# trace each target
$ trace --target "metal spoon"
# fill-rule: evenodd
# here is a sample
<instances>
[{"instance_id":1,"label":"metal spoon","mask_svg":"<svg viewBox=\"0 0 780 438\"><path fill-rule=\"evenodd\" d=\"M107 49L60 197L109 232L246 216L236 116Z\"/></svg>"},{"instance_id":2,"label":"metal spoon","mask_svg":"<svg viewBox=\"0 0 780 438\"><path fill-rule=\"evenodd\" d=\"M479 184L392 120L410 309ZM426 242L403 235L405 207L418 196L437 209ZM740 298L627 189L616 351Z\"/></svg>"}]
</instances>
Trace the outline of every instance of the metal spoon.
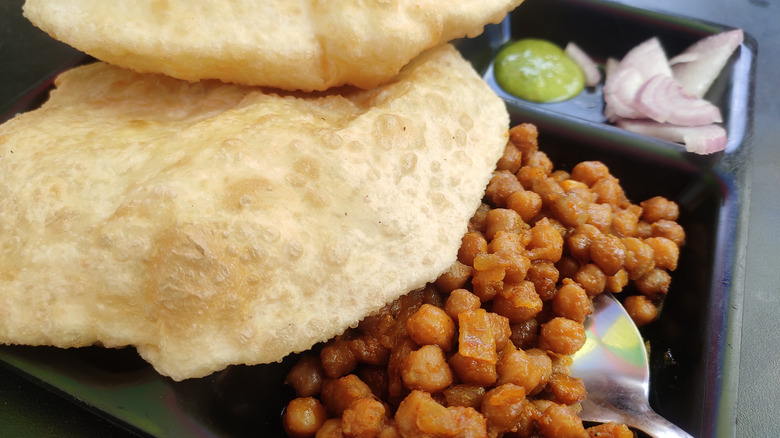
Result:
<instances>
[{"instance_id":1,"label":"metal spoon","mask_svg":"<svg viewBox=\"0 0 780 438\"><path fill-rule=\"evenodd\" d=\"M570 368L570 374L583 380L588 393L587 399L583 401L580 416L584 421L603 422L615 421L642 431L655 438L664 437L692 437L687 433L653 411L648 402L649 388L649 365L646 349L642 338L637 328L621 304L609 293L603 293L593 298L594 312L585 322L587 340L583 347L573 356L573 363Z\"/></svg>"}]
</instances>

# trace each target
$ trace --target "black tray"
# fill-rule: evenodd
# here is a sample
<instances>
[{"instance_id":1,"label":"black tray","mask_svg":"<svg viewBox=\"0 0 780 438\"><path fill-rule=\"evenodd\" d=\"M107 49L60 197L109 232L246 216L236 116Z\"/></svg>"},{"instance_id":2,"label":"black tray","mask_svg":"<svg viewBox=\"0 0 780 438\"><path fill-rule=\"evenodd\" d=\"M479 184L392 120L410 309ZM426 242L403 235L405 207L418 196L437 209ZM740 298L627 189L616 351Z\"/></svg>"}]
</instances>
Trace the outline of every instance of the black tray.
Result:
<instances>
[{"instance_id":1,"label":"black tray","mask_svg":"<svg viewBox=\"0 0 780 438\"><path fill-rule=\"evenodd\" d=\"M509 38L542 37L563 45L572 39L598 60L622 56L630 47L652 36L658 36L669 53L673 55L703 36L725 30L724 26L622 6L611 2L576 0L526 0L503 25L489 26L481 37L455 43L507 103L514 123L531 122L540 128L540 148L549 154L558 169L570 170L580 160L600 160L608 165L634 203L659 194L676 201L681 207L680 221L688 235L660 320L642 331L651 344L651 403L655 410L696 436L734 436L738 358L731 356L730 345L739 343L739 334L732 327L731 301L741 299L742 291L731 282L740 209L749 191L745 177L748 172L751 101L756 44L749 35L707 97L721 107L731 139L725 152L705 157L685 153L679 146L629 133L603 123L599 87L588 91L571 101L546 105L528 103L503 93L493 80L490 63L498 48ZM280 412L293 393L280 382L294 359L267 366L234 366L206 378L175 382L157 375L131 348L111 351L95 347L65 350L45 347L0 346L0 363L138 434L157 436L281 436ZM33 107L45 98L49 75L42 73L38 87L8 102L0 102L0 116L7 119L14 112ZM69 56L57 72L75 62Z\"/></svg>"}]
</instances>

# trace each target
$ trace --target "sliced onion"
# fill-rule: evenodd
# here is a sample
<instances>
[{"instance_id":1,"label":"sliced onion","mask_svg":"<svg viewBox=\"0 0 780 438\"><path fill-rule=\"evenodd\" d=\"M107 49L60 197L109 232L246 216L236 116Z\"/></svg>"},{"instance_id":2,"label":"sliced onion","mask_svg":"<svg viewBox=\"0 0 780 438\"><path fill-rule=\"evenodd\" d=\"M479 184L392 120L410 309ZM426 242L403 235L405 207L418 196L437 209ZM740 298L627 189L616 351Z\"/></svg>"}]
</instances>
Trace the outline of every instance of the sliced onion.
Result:
<instances>
[{"instance_id":1,"label":"sliced onion","mask_svg":"<svg viewBox=\"0 0 780 438\"><path fill-rule=\"evenodd\" d=\"M673 75L688 93L701 98L707 91L718 76L732 54L743 41L745 35L741 29L716 34L702 39L692 45L680 54L669 61L672 66Z\"/></svg>"},{"instance_id":2,"label":"sliced onion","mask_svg":"<svg viewBox=\"0 0 780 438\"><path fill-rule=\"evenodd\" d=\"M646 118L643 114L634 107L634 100L637 92L645 82L645 78L639 70L632 68L619 68L615 73L607 77L603 88L604 98L607 106L610 110L611 115L604 114L614 122L615 117L626 118Z\"/></svg>"},{"instance_id":3,"label":"sliced onion","mask_svg":"<svg viewBox=\"0 0 780 438\"><path fill-rule=\"evenodd\" d=\"M624 118L645 118L643 114L633 106L636 94L646 81L657 75L662 75L671 77L672 73L666 55L657 38L652 38L631 49L614 69L614 73L608 74L604 86L604 98L610 114L604 114L613 121L615 115Z\"/></svg>"},{"instance_id":4,"label":"sliced onion","mask_svg":"<svg viewBox=\"0 0 780 438\"><path fill-rule=\"evenodd\" d=\"M658 38L654 37L632 48L623 58L620 62L619 68L626 68L631 67L637 69L648 79L659 74L667 76L672 76L672 72L667 58Z\"/></svg>"},{"instance_id":5,"label":"sliced onion","mask_svg":"<svg viewBox=\"0 0 780 438\"><path fill-rule=\"evenodd\" d=\"M682 126L696 126L722 122L722 118L719 108L704 99L685 93L681 85L672 78L664 75L656 75L646 82L640 89L636 95L634 107L643 114L652 120L663 123L669 123Z\"/></svg>"},{"instance_id":6,"label":"sliced onion","mask_svg":"<svg viewBox=\"0 0 780 438\"><path fill-rule=\"evenodd\" d=\"M605 76L608 77L616 73L620 63L620 61L615 58L610 57L606 60L605 67Z\"/></svg>"},{"instance_id":7,"label":"sliced onion","mask_svg":"<svg viewBox=\"0 0 780 438\"><path fill-rule=\"evenodd\" d=\"M687 151L699 154L709 154L724 150L727 144L727 134L724 128L718 125L713 124L700 126L691 126L687 127L644 120L635 120L621 119L616 122L617 126L629 131L672 142L683 143Z\"/></svg>"},{"instance_id":8,"label":"sliced onion","mask_svg":"<svg viewBox=\"0 0 780 438\"><path fill-rule=\"evenodd\" d=\"M616 59L611 57L606 60L604 72L605 72L605 78L609 79L608 78L616 73L620 62ZM612 108L609 102L605 96L605 100L604 115L608 121L613 122L619 118L615 112ZM606 91L603 92L606 94Z\"/></svg>"},{"instance_id":9,"label":"sliced onion","mask_svg":"<svg viewBox=\"0 0 780 438\"><path fill-rule=\"evenodd\" d=\"M601 73L597 65L589 55L573 42L569 42L564 49L565 53L580 66L585 76L585 85L589 87L593 87L600 83L602 78Z\"/></svg>"}]
</instances>

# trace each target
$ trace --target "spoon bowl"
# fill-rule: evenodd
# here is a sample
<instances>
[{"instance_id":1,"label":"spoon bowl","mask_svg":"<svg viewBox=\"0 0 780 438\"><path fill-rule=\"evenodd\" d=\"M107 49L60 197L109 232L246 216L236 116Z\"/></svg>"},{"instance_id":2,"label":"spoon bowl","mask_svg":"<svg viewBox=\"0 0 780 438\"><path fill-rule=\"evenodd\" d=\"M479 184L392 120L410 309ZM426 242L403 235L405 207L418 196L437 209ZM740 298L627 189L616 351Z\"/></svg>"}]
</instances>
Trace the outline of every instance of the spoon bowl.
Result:
<instances>
[{"instance_id":1,"label":"spoon bowl","mask_svg":"<svg viewBox=\"0 0 780 438\"><path fill-rule=\"evenodd\" d=\"M581 402L582 408L580 415L582 420L602 423L614 421L642 431L653 437L692 437L689 434L653 411L648 402L649 388L649 362L644 342L636 326L626 311L616 298L611 293L603 293L593 298L594 311L585 322L587 341L578 352L572 356L573 362L570 368L570 374L583 380L589 396Z\"/></svg>"}]
</instances>

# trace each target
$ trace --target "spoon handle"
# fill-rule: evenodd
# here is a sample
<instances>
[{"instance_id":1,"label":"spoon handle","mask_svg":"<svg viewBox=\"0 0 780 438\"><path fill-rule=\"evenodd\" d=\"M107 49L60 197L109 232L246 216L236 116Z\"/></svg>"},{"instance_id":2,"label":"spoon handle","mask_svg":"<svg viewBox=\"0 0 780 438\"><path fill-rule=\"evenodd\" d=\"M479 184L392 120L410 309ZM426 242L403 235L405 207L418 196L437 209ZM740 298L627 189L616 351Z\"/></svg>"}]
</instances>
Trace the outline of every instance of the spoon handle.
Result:
<instances>
[{"instance_id":1,"label":"spoon handle","mask_svg":"<svg viewBox=\"0 0 780 438\"><path fill-rule=\"evenodd\" d=\"M620 406L616 406L608 402L602 403L595 403L588 398L582 402L583 410L580 414L584 421L607 422L612 421L625 424L630 427L640 430L653 438L693 438L690 434L658 414L643 400L637 400Z\"/></svg>"},{"instance_id":2,"label":"spoon handle","mask_svg":"<svg viewBox=\"0 0 780 438\"><path fill-rule=\"evenodd\" d=\"M641 430L654 438L692 438L692 436L685 431L652 410L648 408L647 410L636 414L627 424Z\"/></svg>"}]
</instances>

